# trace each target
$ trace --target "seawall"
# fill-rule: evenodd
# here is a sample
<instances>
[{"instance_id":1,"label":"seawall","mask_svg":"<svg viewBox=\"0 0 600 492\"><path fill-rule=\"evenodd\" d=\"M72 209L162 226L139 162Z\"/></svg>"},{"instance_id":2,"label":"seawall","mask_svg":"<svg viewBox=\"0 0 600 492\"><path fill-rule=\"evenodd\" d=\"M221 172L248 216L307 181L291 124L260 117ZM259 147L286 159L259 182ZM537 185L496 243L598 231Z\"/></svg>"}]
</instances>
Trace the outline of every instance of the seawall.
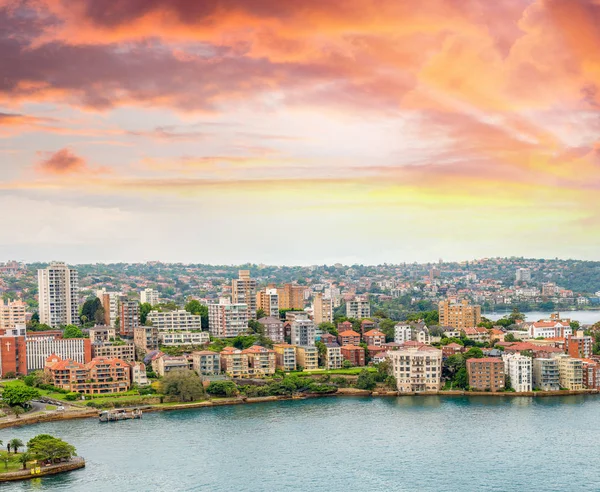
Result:
<instances>
[{"instance_id":1,"label":"seawall","mask_svg":"<svg viewBox=\"0 0 600 492\"><path fill-rule=\"evenodd\" d=\"M80 457L73 457L70 461L53 465L45 466L40 468L40 473L32 474L30 469L4 473L0 473L0 482L24 480L35 478L67 472L85 467L85 460Z\"/></svg>"}]
</instances>

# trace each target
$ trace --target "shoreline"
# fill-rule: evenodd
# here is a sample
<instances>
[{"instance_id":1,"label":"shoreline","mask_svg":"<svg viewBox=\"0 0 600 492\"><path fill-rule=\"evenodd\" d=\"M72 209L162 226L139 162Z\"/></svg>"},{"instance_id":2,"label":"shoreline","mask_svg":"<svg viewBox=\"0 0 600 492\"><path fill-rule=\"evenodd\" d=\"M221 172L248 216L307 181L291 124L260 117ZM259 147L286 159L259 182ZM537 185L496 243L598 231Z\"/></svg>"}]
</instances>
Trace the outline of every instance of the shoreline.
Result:
<instances>
[{"instance_id":1,"label":"shoreline","mask_svg":"<svg viewBox=\"0 0 600 492\"><path fill-rule=\"evenodd\" d=\"M0 483L5 482L20 481L34 479L57 474L64 473L85 467L85 460L81 457L73 457L70 461L41 467L39 473L32 473L32 469L28 469L15 471L12 472L0 473Z\"/></svg>"},{"instance_id":2,"label":"shoreline","mask_svg":"<svg viewBox=\"0 0 600 492\"><path fill-rule=\"evenodd\" d=\"M188 403L164 404L141 406L143 413L154 413L166 411L172 411L249 404L253 404L295 400L305 400L317 398L344 397L370 397L374 398L389 397L437 396L454 397L479 397L540 398L547 398L564 396L599 395L599 390L588 389L578 390L515 392L488 392L482 391L442 390L435 392L408 392L386 391L382 392L356 389L352 388L340 388L337 393L323 394L311 394L288 396L273 396L246 398L240 397L219 399ZM99 409L88 409L81 411L38 415L0 422L0 429L26 426L55 421L98 418Z\"/></svg>"}]
</instances>

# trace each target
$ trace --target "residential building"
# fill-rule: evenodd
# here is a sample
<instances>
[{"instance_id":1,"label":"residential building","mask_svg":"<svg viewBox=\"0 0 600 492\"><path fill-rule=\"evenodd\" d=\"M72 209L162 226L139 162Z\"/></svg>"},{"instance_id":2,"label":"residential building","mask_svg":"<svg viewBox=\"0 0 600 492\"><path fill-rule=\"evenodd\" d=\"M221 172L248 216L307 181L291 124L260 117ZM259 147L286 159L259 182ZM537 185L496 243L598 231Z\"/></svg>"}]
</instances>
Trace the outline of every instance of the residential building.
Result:
<instances>
[{"instance_id":1,"label":"residential building","mask_svg":"<svg viewBox=\"0 0 600 492\"><path fill-rule=\"evenodd\" d=\"M105 287L102 289L96 291L96 295L101 301L104 312L104 324L111 327L115 327L117 319L119 316L119 305L120 299L123 295L122 292L107 292Z\"/></svg>"},{"instance_id":2,"label":"residential building","mask_svg":"<svg viewBox=\"0 0 600 492\"><path fill-rule=\"evenodd\" d=\"M177 331L182 330L202 330L201 316L192 314L185 310L178 310L161 312L157 311L150 311L147 316L147 319L160 331L166 331L173 330Z\"/></svg>"},{"instance_id":3,"label":"residential building","mask_svg":"<svg viewBox=\"0 0 600 492\"><path fill-rule=\"evenodd\" d=\"M134 345L143 352L155 350L158 350L159 346L159 333L157 328L153 326L139 326L134 328Z\"/></svg>"},{"instance_id":4,"label":"residential building","mask_svg":"<svg viewBox=\"0 0 600 492\"><path fill-rule=\"evenodd\" d=\"M386 340L385 334L377 329L372 329L363 334L363 338L365 343L369 346L380 346L384 344Z\"/></svg>"},{"instance_id":5,"label":"residential building","mask_svg":"<svg viewBox=\"0 0 600 492\"><path fill-rule=\"evenodd\" d=\"M261 310L265 313L266 317L272 317L279 318L279 296L278 292L276 288L266 288L266 289L259 291L256 296L256 306L257 310Z\"/></svg>"},{"instance_id":6,"label":"residential building","mask_svg":"<svg viewBox=\"0 0 600 492\"><path fill-rule=\"evenodd\" d=\"M469 327L461 329L461 334L467 338L476 342L482 343L486 343L490 341L490 333L486 328L482 327Z\"/></svg>"},{"instance_id":7,"label":"residential building","mask_svg":"<svg viewBox=\"0 0 600 492\"><path fill-rule=\"evenodd\" d=\"M375 322L369 319L363 319L361 322L361 334L363 334L371 330L376 329L377 326Z\"/></svg>"},{"instance_id":8,"label":"residential building","mask_svg":"<svg viewBox=\"0 0 600 492\"><path fill-rule=\"evenodd\" d=\"M291 323L291 342L293 345L308 346L315 346L315 336L316 328L312 320L306 319L297 319Z\"/></svg>"},{"instance_id":9,"label":"residential building","mask_svg":"<svg viewBox=\"0 0 600 492\"><path fill-rule=\"evenodd\" d=\"M537 338L541 337L546 338L565 338L572 334L572 331L569 320L551 319L549 320L541 320L528 324L528 333L530 338Z\"/></svg>"},{"instance_id":10,"label":"residential building","mask_svg":"<svg viewBox=\"0 0 600 492\"><path fill-rule=\"evenodd\" d=\"M120 300L119 307L120 308L119 317L120 326L119 333L121 337L129 338L133 338L135 328L140 327L140 320L139 305L138 301L129 300L123 295Z\"/></svg>"},{"instance_id":11,"label":"residential building","mask_svg":"<svg viewBox=\"0 0 600 492\"><path fill-rule=\"evenodd\" d=\"M44 371L52 376L52 384L59 388L73 392L78 392L84 394L108 394L128 391L130 387L130 367L128 363L120 359L99 357L93 359L89 362L84 364L72 359L64 359L52 353L45 362Z\"/></svg>"},{"instance_id":12,"label":"residential building","mask_svg":"<svg viewBox=\"0 0 600 492\"><path fill-rule=\"evenodd\" d=\"M63 339L52 335L43 337L27 337L26 342L26 348L27 372L44 369L47 358L51 355L55 355L63 359L69 359L84 364L90 361L92 357L91 344L89 339L81 338Z\"/></svg>"},{"instance_id":13,"label":"residential building","mask_svg":"<svg viewBox=\"0 0 600 492\"><path fill-rule=\"evenodd\" d=\"M341 368L344 359L342 355L341 348L336 342L332 344L326 344L325 364L325 368L328 370L337 369Z\"/></svg>"},{"instance_id":14,"label":"residential building","mask_svg":"<svg viewBox=\"0 0 600 492\"><path fill-rule=\"evenodd\" d=\"M152 360L152 366L155 373L162 377L163 377L168 373L175 370L190 370L190 362L186 356L168 356L163 354L158 357Z\"/></svg>"},{"instance_id":15,"label":"residential building","mask_svg":"<svg viewBox=\"0 0 600 492\"><path fill-rule=\"evenodd\" d=\"M209 332L201 331L182 330L180 331L163 331L159 330L158 335L159 345L168 346L191 345L202 345L210 343L210 337Z\"/></svg>"},{"instance_id":16,"label":"residential building","mask_svg":"<svg viewBox=\"0 0 600 492\"><path fill-rule=\"evenodd\" d=\"M487 357L482 358L471 358L466 361L466 367L468 375L468 379L470 388L480 391L489 391L496 392L505 388L505 381L504 364L501 358Z\"/></svg>"},{"instance_id":17,"label":"residential building","mask_svg":"<svg viewBox=\"0 0 600 492\"><path fill-rule=\"evenodd\" d=\"M353 330L346 330L338 334L338 341L341 346L350 345L359 345L361 341L361 337L359 333L358 333Z\"/></svg>"},{"instance_id":18,"label":"residential building","mask_svg":"<svg viewBox=\"0 0 600 492\"><path fill-rule=\"evenodd\" d=\"M296 346L296 358L298 367L301 367L305 370L314 370L318 369L318 349L314 346Z\"/></svg>"},{"instance_id":19,"label":"residential building","mask_svg":"<svg viewBox=\"0 0 600 492\"><path fill-rule=\"evenodd\" d=\"M270 316L259 319L258 321L264 328L265 336L275 342L284 342L285 336L284 327L284 323L277 317Z\"/></svg>"},{"instance_id":20,"label":"residential building","mask_svg":"<svg viewBox=\"0 0 600 492\"><path fill-rule=\"evenodd\" d=\"M399 343L403 343L412 340L412 328L410 324L404 323L397 323L394 328L394 342Z\"/></svg>"},{"instance_id":21,"label":"residential building","mask_svg":"<svg viewBox=\"0 0 600 492\"><path fill-rule=\"evenodd\" d=\"M292 284L284 284L283 288L278 288L277 290L279 298L279 309L289 310L287 309L300 310L304 310L304 292L306 289L304 286Z\"/></svg>"},{"instance_id":22,"label":"residential building","mask_svg":"<svg viewBox=\"0 0 600 492\"><path fill-rule=\"evenodd\" d=\"M6 377L7 373L22 374L27 374L28 370L27 366L26 349L26 339L24 335L19 335L12 332L0 335L0 377Z\"/></svg>"},{"instance_id":23,"label":"residential building","mask_svg":"<svg viewBox=\"0 0 600 492\"><path fill-rule=\"evenodd\" d=\"M414 346L401 347L396 350L392 350L386 353L392 365L392 374L396 378L398 391L403 392L439 391L441 385L442 361L442 351L427 345L418 344Z\"/></svg>"},{"instance_id":24,"label":"residential building","mask_svg":"<svg viewBox=\"0 0 600 492\"><path fill-rule=\"evenodd\" d=\"M371 317L370 308L370 304L367 296L358 296L353 299L348 301L346 305L346 317L353 319L362 319Z\"/></svg>"},{"instance_id":25,"label":"residential building","mask_svg":"<svg viewBox=\"0 0 600 492\"><path fill-rule=\"evenodd\" d=\"M481 321L481 307L478 305L471 305L467 300L463 300L460 302L450 299L439 302L439 325L446 327L446 326L461 330L465 328L475 328Z\"/></svg>"},{"instance_id":26,"label":"residential building","mask_svg":"<svg viewBox=\"0 0 600 492\"><path fill-rule=\"evenodd\" d=\"M532 387L544 391L556 391L560 390L558 360L555 358L534 358L532 362L533 370Z\"/></svg>"},{"instance_id":27,"label":"residential building","mask_svg":"<svg viewBox=\"0 0 600 492\"><path fill-rule=\"evenodd\" d=\"M142 362L130 362L131 371L130 374L131 383L140 386L145 386L149 384L148 377L147 379L146 365Z\"/></svg>"},{"instance_id":28,"label":"residential building","mask_svg":"<svg viewBox=\"0 0 600 492\"><path fill-rule=\"evenodd\" d=\"M572 357L586 359L592 356L593 337L584 335L583 331L578 331L576 335L577 336L569 335L565 338L565 352Z\"/></svg>"},{"instance_id":29,"label":"residential building","mask_svg":"<svg viewBox=\"0 0 600 492\"><path fill-rule=\"evenodd\" d=\"M237 303L231 304L227 298L221 298L218 304L209 304L208 308L209 312L209 330L211 335L218 338L226 338L235 337L248 331L248 306L245 304Z\"/></svg>"},{"instance_id":30,"label":"residential building","mask_svg":"<svg viewBox=\"0 0 600 492\"><path fill-rule=\"evenodd\" d=\"M92 344L100 342L107 342L116 337L116 331L114 327L103 325L99 325L88 329L89 339Z\"/></svg>"},{"instance_id":31,"label":"residential building","mask_svg":"<svg viewBox=\"0 0 600 492\"><path fill-rule=\"evenodd\" d=\"M52 262L47 268L38 270L38 290L40 323L48 325L52 327L58 327L71 324L75 325L79 325L79 307L78 303L79 291L78 275L77 271L68 267L65 263L59 262Z\"/></svg>"},{"instance_id":32,"label":"residential building","mask_svg":"<svg viewBox=\"0 0 600 492\"><path fill-rule=\"evenodd\" d=\"M343 359L348 360L354 366L361 367L365 365L365 351L361 346L355 345L347 344L349 345L343 345L340 350L342 355Z\"/></svg>"},{"instance_id":33,"label":"residential building","mask_svg":"<svg viewBox=\"0 0 600 492\"><path fill-rule=\"evenodd\" d=\"M526 268L518 268L516 271L516 282L530 282L531 280L531 273L530 269Z\"/></svg>"},{"instance_id":34,"label":"residential building","mask_svg":"<svg viewBox=\"0 0 600 492\"><path fill-rule=\"evenodd\" d=\"M221 351L220 356L221 370L229 376L236 378L245 377L249 376L249 368L248 355L244 353L240 350L233 347L225 347L223 351Z\"/></svg>"},{"instance_id":35,"label":"residential building","mask_svg":"<svg viewBox=\"0 0 600 492\"><path fill-rule=\"evenodd\" d=\"M247 313L247 320L256 319L256 312L257 308L256 303L256 279L251 279L249 270L239 270L239 279L232 279L232 304L242 304L246 305Z\"/></svg>"},{"instance_id":36,"label":"residential building","mask_svg":"<svg viewBox=\"0 0 600 492\"><path fill-rule=\"evenodd\" d=\"M414 327L416 335L416 341L423 344L431 344L431 336L428 327L423 323L417 323Z\"/></svg>"},{"instance_id":37,"label":"residential building","mask_svg":"<svg viewBox=\"0 0 600 492\"><path fill-rule=\"evenodd\" d=\"M152 306L159 304L160 300L158 291L152 288L147 288L140 291L140 303L146 303Z\"/></svg>"},{"instance_id":38,"label":"residential building","mask_svg":"<svg viewBox=\"0 0 600 492\"><path fill-rule=\"evenodd\" d=\"M461 345L453 342L441 347L444 359L445 358L446 358L456 354L464 352L465 350L464 346Z\"/></svg>"},{"instance_id":39,"label":"residential building","mask_svg":"<svg viewBox=\"0 0 600 492\"><path fill-rule=\"evenodd\" d=\"M331 298L327 298L321 293L316 293L313 300L313 318L314 322L317 326L324 322L333 322L333 303Z\"/></svg>"},{"instance_id":40,"label":"residential building","mask_svg":"<svg viewBox=\"0 0 600 492\"><path fill-rule=\"evenodd\" d=\"M20 326L26 326L26 305L23 301L19 300L10 301L6 302L2 299L0 299L0 332Z\"/></svg>"},{"instance_id":41,"label":"residential building","mask_svg":"<svg viewBox=\"0 0 600 492\"><path fill-rule=\"evenodd\" d=\"M255 345L242 351L247 355L249 371L250 375L260 377L274 374L276 367L276 360L275 351L258 345Z\"/></svg>"},{"instance_id":42,"label":"residential building","mask_svg":"<svg viewBox=\"0 0 600 492\"><path fill-rule=\"evenodd\" d=\"M330 344L337 343L337 337L329 333L326 332L321 334L321 335L317 337L318 341L319 341L325 344Z\"/></svg>"},{"instance_id":43,"label":"residential building","mask_svg":"<svg viewBox=\"0 0 600 492\"><path fill-rule=\"evenodd\" d=\"M600 364L598 361L590 359L582 359L582 379L584 388L591 389L600 389Z\"/></svg>"},{"instance_id":44,"label":"residential building","mask_svg":"<svg viewBox=\"0 0 600 492\"><path fill-rule=\"evenodd\" d=\"M92 352L92 358L104 357L105 358L116 358L130 362L135 360L135 347L133 341L123 342L112 342L109 341L105 342L97 342L91 344Z\"/></svg>"},{"instance_id":45,"label":"residential building","mask_svg":"<svg viewBox=\"0 0 600 492\"><path fill-rule=\"evenodd\" d=\"M203 350L205 351L198 351L192 352L192 356L193 370L199 375L216 375L220 374L221 370L220 354L217 352L209 351Z\"/></svg>"},{"instance_id":46,"label":"residential building","mask_svg":"<svg viewBox=\"0 0 600 492\"><path fill-rule=\"evenodd\" d=\"M283 343L278 344L274 344L273 349L275 351L276 361L276 368L280 370L287 371L292 371L296 370L296 350L294 346L289 344Z\"/></svg>"},{"instance_id":47,"label":"residential building","mask_svg":"<svg viewBox=\"0 0 600 492\"><path fill-rule=\"evenodd\" d=\"M505 374L509 376L511 387L517 392L525 392L532 391L532 370L533 366L531 357L525 356L518 353L506 353L502 355Z\"/></svg>"},{"instance_id":48,"label":"residential building","mask_svg":"<svg viewBox=\"0 0 600 492\"><path fill-rule=\"evenodd\" d=\"M573 358L568 355L564 354L558 356L559 380L560 387L571 390L578 390L583 389L583 364L581 359Z\"/></svg>"}]
</instances>

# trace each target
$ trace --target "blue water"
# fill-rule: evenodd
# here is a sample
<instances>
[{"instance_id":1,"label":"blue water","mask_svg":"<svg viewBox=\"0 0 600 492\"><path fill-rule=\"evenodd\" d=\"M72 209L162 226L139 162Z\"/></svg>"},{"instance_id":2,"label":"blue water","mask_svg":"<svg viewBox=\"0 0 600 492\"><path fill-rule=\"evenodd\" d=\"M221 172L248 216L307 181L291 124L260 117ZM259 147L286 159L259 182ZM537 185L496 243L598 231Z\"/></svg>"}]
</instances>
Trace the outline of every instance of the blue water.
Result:
<instances>
[{"instance_id":1,"label":"blue water","mask_svg":"<svg viewBox=\"0 0 600 492\"><path fill-rule=\"evenodd\" d=\"M0 486L1 491L193 491L197 490L218 491L415 491L600 490L600 427L596 423L600 410L600 397L586 396L551 398L503 398L487 397L455 398L430 396L391 398L328 398L148 414L142 420L101 424L94 420L65 421L0 431L3 442L17 436L25 441L39 433L50 433L73 443L88 462L86 468L59 476Z\"/></svg>"}]
</instances>

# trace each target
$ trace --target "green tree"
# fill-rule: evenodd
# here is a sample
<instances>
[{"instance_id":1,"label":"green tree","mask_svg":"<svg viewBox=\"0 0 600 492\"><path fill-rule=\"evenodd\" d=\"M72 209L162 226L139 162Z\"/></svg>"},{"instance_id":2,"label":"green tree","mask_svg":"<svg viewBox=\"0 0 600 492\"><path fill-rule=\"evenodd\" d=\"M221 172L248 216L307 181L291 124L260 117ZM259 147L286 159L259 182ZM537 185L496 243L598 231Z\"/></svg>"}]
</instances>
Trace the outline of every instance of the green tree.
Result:
<instances>
[{"instance_id":1,"label":"green tree","mask_svg":"<svg viewBox=\"0 0 600 492\"><path fill-rule=\"evenodd\" d=\"M235 383L231 381L215 381L211 382L207 388L208 393L214 396L224 396L229 397L237 395L237 387Z\"/></svg>"},{"instance_id":2,"label":"green tree","mask_svg":"<svg viewBox=\"0 0 600 492\"><path fill-rule=\"evenodd\" d=\"M258 309L256 313L256 317L257 319L261 319L267 316L264 310L262 309Z\"/></svg>"},{"instance_id":3,"label":"green tree","mask_svg":"<svg viewBox=\"0 0 600 492\"><path fill-rule=\"evenodd\" d=\"M80 318L84 324L89 321L96 321L96 314L98 310L101 310L101 318L103 321L104 312L101 300L95 296L86 300L81 309L81 313Z\"/></svg>"},{"instance_id":4,"label":"green tree","mask_svg":"<svg viewBox=\"0 0 600 492\"><path fill-rule=\"evenodd\" d=\"M11 407L22 406L32 400L40 397L40 393L37 389L29 387L19 382L15 382L6 384L5 384L3 393L2 394L3 401Z\"/></svg>"},{"instance_id":5,"label":"green tree","mask_svg":"<svg viewBox=\"0 0 600 492\"><path fill-rule=\"evenodd\" d=\"M15 454L18 452L18 449L23 447L24 445L23 441L17 438L12 438L9 443L11 448Z\"/></svg>"},{"instance_id":6,"label":"green tree","mask_svg":"<svg viewBox=\"0 0 600 492\"><path fill-rule=\"evenodd\" d=\"M74 325L68 325L64 328L63 333L63 338L83 338L83 334L82 330L78 327Z\"/></svg>"},{"instance_id":7,"label":"green tree","mask_svg":"<svg viewBox=\"0 0 600 492\"><path fill-rule=\"evenodd\" d=\"M323 331L327 332L335 336L338 336L338 331L336 327L333 323L329 322L324 322L320 324L319 323L318 328Z\"/></svg>"},{"instance_id":8,"label":"green tree","mask_svg":"<svg viewBox=\"0 0 600 492\"><path fill-rule=\"evenodd\" d=\"M453 380L453 386L458 388L467 389L468 387L468 375L467 371L465 367L462 367L462 368L458 370Z\"/></svg>"},{"instance_id":9,"label":"green tree","mask_svg":"<svg viewBox=\"0 0 600 492\"><path fill-rule=\"evenodd\" d=\"M160 382L162 394L176 397L182 402L186 402L198 400L205 395L204 388L200 379L195 371L183 369L172 371L166 374Z\"/></svg>"},{"instance_id":10,"label":"green tree","mask_svg":"<svg viewBox=\"0 0 600 492\"><path fill-rule=\"evenodd\" d=\"M27 463L34 460L34 457L32 453L28 452L23 452L25 453L21 453L18 457L18 461L22 464L24 470L26 469Z\"/></svg>"},{"instance_id":11,"label":"green tree","mask_svg":"<svg viewBox=\"0 0 600 492\"><path fill-rule=\"evenodd\" d=\"M510 334L505 335L504 340L506 342L516 342L517 339L516 338L512 333L508 333Z\"/></svg>"},{"instance_id":12,"label":"green tree","mask_svg":"<svg viewBox=\"0 0 600 492\"><path fill-rule=\"evenodd\" d=\"M29 441L27 445L28 451L38 459L54 462L58 460L71 459L71 457L76 455L76 451L75 447L58 438L46 434L42 434L35 437Z\"/></svg>"},{"instance_id":13,"label":"green tree","mask_svg":"<svg viewBox=\"0 0 600 492\"><path fill-rule=\"evenodd\" d=\"M13 413L17 419L21 417L19 416L26 412L22 406L16 406L12 408Z\"/></svg>"},{"instance_id":14,"label":"green tree","mask_svg":"<svg viewBox=\"0 0 600 492\"><path fill-rule=\"evenodd\" d=\"M6 472L8 469L8 464L12 461L12 457L9 452L5 451L1 451L3 452L0 452L0 461L4 463Z\"/></svg>"},{"instance_id":15,"label":"green tree","mask_svg":"<svg viewBox=\"0 0 600 492\"><path fill-rule=\"evenodd\" d=\"M366 369L363 369L359 374L356 385L358 389L368 390L372 390L376 387L376 383L374 375Z\"/></svg>"},{"instance_id":16,"label":"green tree","mask_svg":"<svg viewBox=\"0 0 600 492\"><path fill-rule=\"evenodd\" d=\"M470 349L463 354L465 360L467 360L471 358L483 358L483 352L480 348L476 347L471 347Z\"/></svg>"},{"instance_id":17,"label":"green tree","mask_svg":"<svg viewBox=\"0 0 600 492\"><path fill-rule=\"evenodd\" d=\"M139 308L140 317L140 321L141 325L145 326L147 322L147 317L151 310L152 312L152 305L148 303L140 303Z\"/></svg>"}]
</instances>

